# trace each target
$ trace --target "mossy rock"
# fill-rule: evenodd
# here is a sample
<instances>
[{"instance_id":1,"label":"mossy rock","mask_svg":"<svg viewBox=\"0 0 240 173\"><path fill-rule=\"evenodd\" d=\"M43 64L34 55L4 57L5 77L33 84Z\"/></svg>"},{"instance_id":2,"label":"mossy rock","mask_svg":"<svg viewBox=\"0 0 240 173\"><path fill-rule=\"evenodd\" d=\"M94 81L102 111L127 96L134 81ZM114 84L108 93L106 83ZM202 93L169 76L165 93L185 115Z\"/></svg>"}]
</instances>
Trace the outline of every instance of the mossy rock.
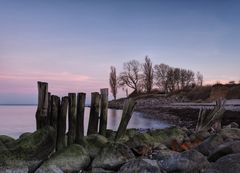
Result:
<instances>
[{"instance_id":1,"label":"mossy rock","mask_svg":"<svg viewBox=\"0 0 240 173\"><path fill-rule=\"evenodd\" d=\"M184 140L184 138L186 135L184 131L179 128L175 127L168 127L170 128L160 129L151 130L148 132L147 132L153 139L155 144L156 143L161 143L166 145L167 146L171 145L172 141L176 141L180 143Z\"/></svg>"},{"instance_id":2,"label":"mossy rock","mask_svg":"<svg viewBox=\"0 0 240 173\"><path fill-rule=\"evenodd\" d=\"M11 137L4 135L0 135L0 142L1 142L6 145L15 141L15 139Z\"/></svg>"},{"instance_id":3,"label":"mossy rock","mask_svg":"<svg viewBox=\"0 0 240 173\"><path fill-rule=\"evenodd\" d=\"M141 133L138 131L140 130L135 128L131 128L126 130L126 134L124 135L126 135L130 138L134 136L135 135Z\"/></svg>"},{"instance_id":4,"label":"mossy rock","mask_svg":"<svg viewBox=\"0 0 240 173\"><path fill-rule=\"evenodd\" d=\"M95 168L100 168L108 170L117 170L126 162L131 159L135 158L134 154L133 153L129 147L123 144L119 143L112 143L110 142L106 144L104 148L101 149L101 150L95 158L92 163L92 167Z\"/></svg>"},{"instance_id":5,"label":"mossy rock","mask_svg":"<svg viewBox=\"0 0 240 173\"><path fill-rule=\"evenodd\" d=\"M154 145L154 140L152 136L151 136L147 133L137 133L131 137L129 137L129 140L124 143L129 146L131 148L135 148L145 145L150 146L154 146L155 144Z\"/></svg>"},{"instance_id":6,"label":"mossy rock","mask_svg":"<svg viewBox=\"0 0 240 173\"><path fill-rule=\"evenodd\" d=\"M56 153L48 160L42 165L40 167L36 172L36 173L47 172L53 172L53 170L60 170L63 172L79 172L79 171L84 169L89 166L90 162L91 161L88 153L83 147L83 146L76 144L74 144L66 148L61 151Z\"/></svg>"},{"instance_id":7,"label":"mossy rock","mask_svg":"<svg viewBox=\"0 0 240 173\"><path fill-rule=\"evenodd\" d=\"M24 133L19 136L19 138L23 138L31 135L33 133L27 132Z\"/></svg>"},{"instance_id":8,"label":"mossy rock","mask_svg":"<svg viewBox=\"0 0 240 173\"><path fill-rule=\"evenodd\" d=\"M108 141L108 139L101 135L97 134L94 134L87 136L83 138L83 139L80 143L88 152L91 158L93 158L97 155L101 148L105 146L105 145Z\"/></svg>"},{"instance_id":9,"label":"mossy rock","mask_svg":"<svg viewBox=\"0 0 240 173\"><path fill-rule=\"evenodd\" d=\"M17 139L19 140L12 141L5 152L0 152L0 165L4 166L5 168L12 167L27 166L29 170L29 172L31 172L36 169L42 161L46 159L54 150L56 142L55 136L55 132L56 133L54 129L50 127L46 127L39 130L35 132L30 135Z\"/></svg>"},{"instance_id":10,"label":"mossy rock","mask_svg":"<svg viewBox=\"0 0 240 173\"><path fill-rule=\"evenodd\" d=\"M56 131L51 127L46 127L36 131L30 135L23 136L23 137L16 140L16 144L14 147L10 148L11 152L18 158L20 158L26 160L31 160L33 159L42 160L47 158L55 148L56 140Z\"/></svg>"}]
</instances>

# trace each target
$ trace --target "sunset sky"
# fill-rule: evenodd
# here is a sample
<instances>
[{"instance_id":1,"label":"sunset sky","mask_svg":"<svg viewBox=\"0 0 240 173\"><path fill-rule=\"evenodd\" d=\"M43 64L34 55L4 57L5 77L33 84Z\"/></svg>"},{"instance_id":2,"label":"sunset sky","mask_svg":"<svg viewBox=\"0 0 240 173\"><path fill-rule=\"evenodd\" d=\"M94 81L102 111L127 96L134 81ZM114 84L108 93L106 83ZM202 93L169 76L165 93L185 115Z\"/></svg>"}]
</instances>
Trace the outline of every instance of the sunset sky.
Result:
<instances>
[{"instance_id":1,"label":"sunset sky","mask_svg":"<svg viewBox=\"0 0 240 173\"><path fill-rule=\"evenodd\" d=\"M147 54L155 64L165 63L171 66L191 69L196 72L200 71L204 76L204 83L214 83L218 81L227 82L231 80L240 81L240 0L196 0L173 0L169 1L139 0L116 1L110 0L64 0L0 0L0 104L9 103L37 103L37 80L49 82L49 89L53 94L65 95L69 92L85 92L89 93L108 86L110 66L114 65L118 72L122 71L123 63L133 59L143 62Z\"/></svg>"}]
</instances>

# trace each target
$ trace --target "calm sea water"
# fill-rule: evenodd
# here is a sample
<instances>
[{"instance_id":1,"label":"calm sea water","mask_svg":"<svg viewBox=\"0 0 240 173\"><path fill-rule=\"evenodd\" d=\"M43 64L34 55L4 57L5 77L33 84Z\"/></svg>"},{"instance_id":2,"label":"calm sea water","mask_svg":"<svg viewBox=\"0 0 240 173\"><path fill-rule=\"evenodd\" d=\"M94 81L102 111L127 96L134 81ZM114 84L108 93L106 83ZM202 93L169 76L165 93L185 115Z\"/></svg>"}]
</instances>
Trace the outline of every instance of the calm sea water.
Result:
<instances>
[{"instance_id":1,"label":"calm sea water","mask_svg":"<svg viewBox=\"0 0 240 173\"><path fill-rule=\"evenodd\" d=\"M7 135L16 138L18 138L22 133L27 132L33 132L36 128L35 120L36 106L0 106L0 135ZM140 128L144 129L149 128L164 128L170 125L164 123L162 123L158 120L156 120L144 118L142 113L134 112L134 113L128 125L128 128ZM108 123L107 128L115 130L117 129L121 119L122 110L109 109L108 114ZM87 127L89 118L89 114L90 110L87 106L85 109L85 116L84 123L85 127L85 132L87 131Z\"/></svg>"}]
</instances>

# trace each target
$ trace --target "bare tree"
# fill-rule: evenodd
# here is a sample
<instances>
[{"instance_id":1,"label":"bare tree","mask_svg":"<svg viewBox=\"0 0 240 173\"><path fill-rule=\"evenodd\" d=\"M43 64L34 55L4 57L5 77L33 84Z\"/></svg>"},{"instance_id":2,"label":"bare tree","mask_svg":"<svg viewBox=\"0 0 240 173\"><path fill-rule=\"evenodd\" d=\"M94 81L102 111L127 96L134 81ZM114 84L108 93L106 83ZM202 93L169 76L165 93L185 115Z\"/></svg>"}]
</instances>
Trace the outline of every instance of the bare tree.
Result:
<instances>
[{"instance_id":1,"label":"bare tree","mask_svg":"<svg viewBox=\"0 0 240 173\"><path fill-rule=\"evenodd\" d=\"M180 68L174 68L174 77L173 77L174 79L175 87L178 89L176 90L180 90Z\"/></svg>"},{"instance_id":2,"label":"bare tree","mask_svg":"<svg viewBox=\"0 0 240 173\"><path fill-rule=\"evenodd\" d=\"M175 91L175 86L176 82L175 84L174 73L174 68L172 67L170 67L167 74L167 86L169 91L171 92Z\"/></svg>"},{"instance_id":3,"label":"bare tree","mask_svg":"<svg viewBox=\"0 0 240 173\"><path fill-rule=\"evenodd\" d=\"M202 86L203 84L203 75L199 72L197 72L196 75L196 79L197 81L196 82L197 86Z\"/></svg>"},{"instance_id":4,"label":"bare tree","mask_svg":"<svg viewBox=\"0 0 240 173\"><path fill-rule=\"evenodd\" d=\"M186 75L186 87L188 88L192 85L190 84L194 84L194 79L195 73L193 71L189 70L187 70Z\"/></svg>"},{"instance_id":5,"label":"bare tree","mask_svg":"<svg viewBox=\"0 0 240 173\"><path fill-rule=\"evenodd\" d=\"M152 89L153 85L153 69L151 60L146 55L145 59L145 63L143 65L143 85L147 93L150 93Z\"/></svg>"},{"instance_id":6,"label":"bare tree","mask_svg":"<svg viewBox=\"0 0 240 173\"><path fill-rule=\"evenodd\" d=\"M154 71L155 83L161 90L162 88L164 92L167 92L168 85L167 82L167 74L170 68L168 65L164 64L159 64L161 65L155 65L154 67Z\"/></svg>"},{"instance_id":7,"label":"bare tree","mask_svg":"<svg viewBox=\"0 0 240 173\"><path fill-rule=\"evenodd\" d=\"M118 80L119 86L127 86L133 89L135 93L139 91L140 84L140 77L141 79L140 73L141 67L140 63L136 60L132 60L124 64L124 71L119 74Z\"/></svg>"},{"instance_id":8,"label":"bare tree","mask_svg":"<svg viewBox=\"0 0 240 173\"><path fill-rule=\"evenodd\" d=\"M109 82L111 90L111 92L114 98L114 100L116 100L117 92L117 81L116 68L112 66L111 65L110 77Z\"/></svg>"}]
</instances>

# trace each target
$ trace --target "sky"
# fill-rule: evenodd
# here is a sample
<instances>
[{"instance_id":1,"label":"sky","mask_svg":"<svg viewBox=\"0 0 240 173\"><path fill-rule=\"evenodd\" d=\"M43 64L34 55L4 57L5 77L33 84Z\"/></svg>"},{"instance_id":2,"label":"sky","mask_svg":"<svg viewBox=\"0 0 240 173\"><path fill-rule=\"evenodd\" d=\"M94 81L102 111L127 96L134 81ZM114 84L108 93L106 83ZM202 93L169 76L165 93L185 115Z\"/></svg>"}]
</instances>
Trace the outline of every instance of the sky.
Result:
<instances>
[{"instance_id":1,"label":"sky","mask_svg":"<svg viewBox=\"0 0 240 173\"><path fill-rule=\"evenodd\" d=\"M86 92L89 99L91 92L98 91L102 88L109 87L109 78L110 66L115 66L119 74L123 69L123 63L135 59L143 63L145 55L150 57L154 65L162 63L175 67L191 69L196 72L200 71L204 77L204 83L227 82L232 80L240 81L240 1L236 0L165 0L125 0L120 1L108 0L20 0L0 0L0 104L19 103L24 104L37 102L37 81L44 81L49 83L49 91L60 96L66 95L70 92Z\"/></svg>"}]
</instances>

